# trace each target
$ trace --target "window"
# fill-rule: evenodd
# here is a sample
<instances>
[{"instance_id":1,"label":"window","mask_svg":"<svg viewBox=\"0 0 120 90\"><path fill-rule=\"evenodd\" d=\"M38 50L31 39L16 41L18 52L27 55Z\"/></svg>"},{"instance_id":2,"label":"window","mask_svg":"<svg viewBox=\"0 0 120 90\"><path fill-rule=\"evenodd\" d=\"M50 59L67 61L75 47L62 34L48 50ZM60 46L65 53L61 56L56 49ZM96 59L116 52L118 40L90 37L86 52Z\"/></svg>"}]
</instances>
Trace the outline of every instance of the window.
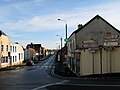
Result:
<instances>
[{"instance_id":1,"label":"window","mask_svg":"<svg viewBox=\"0 0 120 90\"><path fill-rule=\"evenodd\" d=\"M15 63L17 60L17 56L15 56Z\"/></svg>"},{"instance_id":2,"label":"window","mask_svg":"<svg viewBox=\"0 0 120 90\"><path fill-rule=\"evenodd\" d=\"M12 46L10 46L10 50L12 53Z\"/></svg>"},{"instance_id":3,"label":"window","mask_svg":"<svg viewBox=\"0 0 120 90\"><path fill-rule=\"evenodd\" d=\"M8 45L6 45L6 51L8 51Z\"/></svg>"},{"instance_id":4,"label":"window","mask_svg":"<svg viewBox=\"0 0 120 90\"><path fill-rule=\"evenodd\" d=\"M13 57L13 63L14 61L14 55Z\"/></svg>"},{"instance_id":5,"label":"window","mask_svg":"<svg viewBox=\"0 0 120 90\"><path fill-rule=\"evenodd\" d=\"M21 59L23 59L23 53L21 53Z\"/></svg>"},{"instance_id":6,"label":"window","mask_svg":"<svg viewBox=\"0 0 120 90\"><path fill-rule=\"evenodd\" d=\"M14 45L13 47L13 53L14 51Z\"/></svg>"},{"instance_id":7,"label":"window","mask_svg":"<svg viewBox=\"0 0 120 90\"><path fill-rule=\"evenodd\" d=\"M4 56L6 57L1 57L1 63L8 63L8 56Z\"/></svg>"},{"instance_id":8,"label":"window","mask_svg":"<svg viewBox=\"0 0 120 90\"><path fill-rule=\"evenodd\" d=\"M5 57L5 62L8 63L8 56Z\"/></svg>"},{"instance_id":9,"label":"window","mask_svg":"<svg viewBox=\"0 0 120 90\"><path fill-rule=\"evenodd\" d=\"M1 45L1 50L3 53L4 49L4 45Z\"/></svg>"},{"instance_id":10,"label":"window","mask_svg":"<svg viewBox=\"0 0 120 90\"><path fill-rule=\"evenodd\" d=\"M20 59L20 52L19 54L19 61Z\"/></svg>"},{"instance_id":11,"label":"window","mask_svg":"<svg viewBox=\"0 0 120 90\"><path fill-rule=\"evenodd\" d=\"M15 53L16 51L16 45L15 47Z\"/></svg>"}]
</instances>

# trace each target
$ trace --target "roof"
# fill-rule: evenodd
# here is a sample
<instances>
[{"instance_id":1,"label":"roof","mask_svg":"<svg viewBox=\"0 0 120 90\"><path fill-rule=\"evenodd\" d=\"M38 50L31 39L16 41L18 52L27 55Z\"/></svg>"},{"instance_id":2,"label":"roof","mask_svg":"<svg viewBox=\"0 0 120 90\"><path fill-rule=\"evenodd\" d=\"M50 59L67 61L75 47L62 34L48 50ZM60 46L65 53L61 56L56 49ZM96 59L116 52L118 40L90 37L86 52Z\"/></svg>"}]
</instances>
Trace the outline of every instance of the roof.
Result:
<instances>
[{"instance_id":1,"label":"roof","mask_svg":"<svg viewBox=\"0 0 120 90\"><path fill-rule=\"evenodd\" d=\"M0 36L3 35L7 36L1 29L0 32Z\"/></svg>"},{"instance_id":2,"label":"roof","mask_svg":"<svg viewBox=\"0 0 120 90\"><path fill-rule=\"evenodd\" d=\"M97 18L97 19L100 18L101 19L110 26L112 27L110 28L112 28L118 32L119 34L120 32L120 31L113 26L100 16L98 15L97 15L89 21L84 25L79 28L72 33L69 38L75 33L79 32L81 30L94 20Z\"/></svg>"},{"instance_id":3,"label":"roof","mask_svg":"<svg viewBox=\"0 0 120 90\"><path fill-rule=\"evenodd\" d=\"M41 44L36 44L30 43L32 44L28 44L26 47L27 49L30 45L30 47L36 46L34 47L41 47Z\"/></svg>"}]
</instances>

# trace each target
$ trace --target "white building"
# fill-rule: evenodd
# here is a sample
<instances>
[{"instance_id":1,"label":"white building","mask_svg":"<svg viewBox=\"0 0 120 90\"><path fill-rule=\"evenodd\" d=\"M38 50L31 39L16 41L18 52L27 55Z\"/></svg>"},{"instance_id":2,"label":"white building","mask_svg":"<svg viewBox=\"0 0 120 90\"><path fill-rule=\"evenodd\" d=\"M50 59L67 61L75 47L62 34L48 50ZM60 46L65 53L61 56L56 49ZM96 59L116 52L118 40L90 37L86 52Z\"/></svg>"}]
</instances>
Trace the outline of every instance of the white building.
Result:
<instances>
[{"instance_id":1,"label":"white building","mask_svg":"<svg viewBox=\"0 0 120 90\"><path fill-rule=\"evenodd\" d=\"M11 56L10 65L18 65L22 64L22 63L24 59L24 52L23 48L19 43L15 42L16 43L12 43L10 44L10 48Z\"/></svg>"}]
</instances>

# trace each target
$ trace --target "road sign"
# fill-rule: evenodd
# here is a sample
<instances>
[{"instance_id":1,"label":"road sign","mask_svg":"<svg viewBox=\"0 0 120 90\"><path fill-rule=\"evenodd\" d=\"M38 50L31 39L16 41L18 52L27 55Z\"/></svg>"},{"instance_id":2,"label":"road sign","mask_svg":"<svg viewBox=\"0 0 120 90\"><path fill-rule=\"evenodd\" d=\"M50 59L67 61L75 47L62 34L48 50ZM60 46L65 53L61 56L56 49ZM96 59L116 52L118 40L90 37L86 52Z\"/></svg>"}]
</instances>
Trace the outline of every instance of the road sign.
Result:
<instances>
[{"instance_id":1,"label":"road sign","mask_svg":"<svg viewBox=\"0 0 120 90\"><path fill-rule=\"evenodd\" d=\"M68 38L64 39L65 42L67 43L68 42Z\"/></svg>"},{"instance_id":2,"label":"road sign","mask_svg":"<svg viewBox=\"0 0 120 90\"><path fill-rule=\"evenodd\" d=\"M117 42L104 42L104 46L118 46L119 43Z\"/></svg>"},{"instance_id":3,"label":"road sign","mask_svg":"<svg viewBox=\"0 0 120 90\"><path fill-rule=\"evenodd\" d=\"M84 44L92 44L97 42L94 40L87 40L82 42Z\"/></svg>"},{"instance_id":4,"label":"road sign","mask_svg":"<svg viewBox=\"0 0 120 90\"><path fill-rule=\"evenodd\" d=\"M106 39L103 41L108 42L117 42L118 40L118 38L113 38L111 39Z\"/></svg>"},{"instance_id":5,"label":"road sign","mask_svg":"<svg viewBox=\"0 0 120 90\"><path fill-rule=\"evenodd\" d=\"M118 46L119 42L118 44L118 39L119 35L115 34L109 34L109 36L105 37L104 42L104 46L110 47L111 46Z\"/></svg>"},{"instance_id":6,"label":"road sign","mask_svg":"<svg viewBox=\"0 0 120 90\"><path fill-rule=\"evenodd\" d=\"M96 44L83 44L83 48L95 48L99 46Z\"/></svg>"}]
</instances>

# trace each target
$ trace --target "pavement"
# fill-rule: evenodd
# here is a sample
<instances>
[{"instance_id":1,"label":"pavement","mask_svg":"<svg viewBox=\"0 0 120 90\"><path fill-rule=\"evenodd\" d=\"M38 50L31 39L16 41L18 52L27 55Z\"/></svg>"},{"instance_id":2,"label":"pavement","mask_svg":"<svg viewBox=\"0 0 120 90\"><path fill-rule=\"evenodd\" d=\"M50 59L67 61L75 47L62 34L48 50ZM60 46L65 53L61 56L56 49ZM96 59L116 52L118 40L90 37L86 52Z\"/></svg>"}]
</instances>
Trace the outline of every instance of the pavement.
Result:
<instances>
[{"instance_id":1,"label":"pavement","mask_svg":"<svg viewBox=\"0 0 120 90\"><path fill-rule=\"evenodd\" d=\"M60 77L72 79L76 79L89 80L111 80L115 81L113 80L118 81L119 80L120 82L120 73L115 73L101 74L89 75L85 76L81 76L79 77L75 74L67 67L62 67L65 66L61 64L63 63L57 61L56 59L54 63L55 65L54 69L53 67L54 71L53 69L55 75L59 76Z\"/></svg>"},{"instance_id":2,"label":"pavement","mask_svg":"<svg viewBox=\"0 0 120 90\"><path fill-rule=\"evenodd\" d=\"M19 65L10 66L3 68L0 69L0 71L5 71L14 70L21 69L27 66L26 65L24 62L23 64Z\"/></svg>"}]
</instances>

